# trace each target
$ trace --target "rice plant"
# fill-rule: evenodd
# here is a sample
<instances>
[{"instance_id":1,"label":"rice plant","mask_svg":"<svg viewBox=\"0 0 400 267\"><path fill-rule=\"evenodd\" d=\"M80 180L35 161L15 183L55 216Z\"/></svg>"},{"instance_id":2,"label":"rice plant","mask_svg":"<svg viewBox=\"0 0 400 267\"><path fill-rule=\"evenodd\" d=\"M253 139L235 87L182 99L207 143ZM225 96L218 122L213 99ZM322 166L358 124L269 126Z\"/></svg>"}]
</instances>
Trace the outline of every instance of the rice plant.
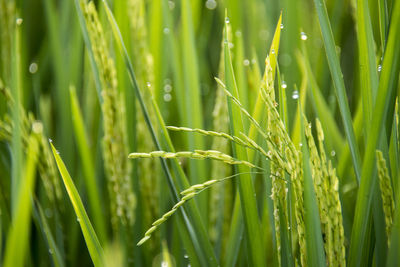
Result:
<instances>
[{"instance_id":1,"label":"rice plant","mask_svg":"<svg viewBox=\"0 0 400 267\"><path fill-rule=\"evenodd\" d=\"M56 0L30 1L0 0L0 266L15 266L398 266L400 243L400 148L399 139L400 1L262 0L239 1L235 0L130 0L118 1Z\"/></svg>"}]
</instances>

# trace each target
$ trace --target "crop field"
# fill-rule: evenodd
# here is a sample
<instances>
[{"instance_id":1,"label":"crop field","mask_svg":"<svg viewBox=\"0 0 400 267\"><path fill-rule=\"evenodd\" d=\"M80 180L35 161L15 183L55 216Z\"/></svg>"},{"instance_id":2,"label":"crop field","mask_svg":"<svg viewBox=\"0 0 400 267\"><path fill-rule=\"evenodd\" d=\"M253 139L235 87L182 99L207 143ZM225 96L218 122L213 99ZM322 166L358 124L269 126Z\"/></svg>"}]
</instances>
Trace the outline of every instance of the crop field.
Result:
<instances>
[{"instance_id":1,"label":"crop field","mask_svg":"<svg viewBox=\"0 0 400 267\"><path fill-rule=\"evenodd\" d=\"M291 266L400 267L400 143L399 138L400 0L92 0L0 0L0 267L70 266L120 267L125 266Z\"/></svg>"}]
</instances>

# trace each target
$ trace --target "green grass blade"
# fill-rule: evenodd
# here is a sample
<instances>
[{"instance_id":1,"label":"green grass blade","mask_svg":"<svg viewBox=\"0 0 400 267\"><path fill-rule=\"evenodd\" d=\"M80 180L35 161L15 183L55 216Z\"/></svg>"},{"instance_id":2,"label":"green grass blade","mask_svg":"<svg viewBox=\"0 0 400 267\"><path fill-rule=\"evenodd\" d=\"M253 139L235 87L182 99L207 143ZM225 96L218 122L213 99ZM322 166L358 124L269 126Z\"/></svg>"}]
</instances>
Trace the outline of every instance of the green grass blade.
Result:
<instances>
[{"instance_id":1,"label":"green grass blade","mask_svg":"<svg viewBox=\"0 0 400 267\"><path fill-rule=\"evenodd\" d=\"M299 116L295 114L293 125L291 137L292 138L292 142L297 145L297 144L301 143L301 134L300 130L301 126L301 122ZM303 78L300 89L298 91L298 100L300 101L302 108L306 106L307 97L306 99L307 94L307 90L306 90L308 78ZM297 91L297 87L295 85L295 91ZM305 110L301 111L304 112L304 111Z\"/></svg>"},{"instance_id":2,"label":"green grass blade","mask_svg":"<svg viewBox=\"0 0 400 267\"><path fill-rule=\"evenodd\" d=\"M323 242L322 237L320 218L318 210L317 202L313 186L313 182L311 172L309 153L307 142L304 131L304 126L303 119L301 116L301 127L303 163L304 187L304 201L306 233L307 253L307 263L310 266L326 266L326 262L325 258ZM299 114L303 114L300 111L300 106L299 109Z\"/></svg>"},{"instance_id":3,"label":"green grass blade","mask_svg":"<svg viewBox=\"0 0 400 267\"><path fill-rule=\"evenodd\" d=\"M85 44L86 44L86 48L89 54L90 66L91 64L94 79L98 97L99 98L99 102L102 103L102 98L101 94L102 88L99 73L99 71L97 67L92 49L91 41L88 32L83 12L80 5L80 0L75 0L75 5L77 12L78 17L81 27L81 29Z\"/></svg>"},{"instance_id":4,"label":"green grass blade","mask_svg":"<svg viewBox=\"0 0 400 267\"><path fill-rule=\"evenodd\" d=\"M173 34L171 33L164 37L163 28L163 21L168 14L163 10L163 6L165 6L164 0L154 0L156 1L151 1L149 14L152 18L149 24L149 41L150 39L149 46L153 60L153 68L154 76L153 85L155 89L156 87L154 94L156 98L158 103L162 103L163 90L162 89L163 67L162 63L164 55L163 50L164 52L163 46L165 43L165 39L169 38ZM172 31L173 27L167 23L166 23L165 27L167 27Z\"/></svg>"},{"instance_id":5,"label":"green grass blade","mask_svg":"<svg viewBox=\"0 0 400 267\"><path fill-rule=\"evenodd\" d=\"M101 241L104 242L106 241L106 232L105 219L102 212L99 199L101 199L101 196L99 192L99 186L96 180L95 172L94 167L94 162L92 157L90 153L91 150L88 141L87 135L84 124L75 89L74 87L70 87L70 100L71 106L72 118L74 129L75 137L78 145L78 149L80 154L86 187L88 193L90 210L92 212L94 225Z\"/></svg>"},{"instance_id":6,"label":"green grass blade","mask_svg":"<svg viewBox=\"0 0 400 267\"><path fill-rule=\"evenodd\" d=\"M286 129L289 130L289 126L288 107L287 102L286 87L287 89L286 83L283 82L285 81L281 81L279 69L279 66L277 66L278 89L279 93L279 111L280 117L281 117ZM301 90L300 90L301 92L303 91Z\"/></svg>"},{"instance_id":7,"label":"green grass blade","mask_svg":"<svg viewBox=\"0 0 400 267\"><path fill-rule=\"evenodd\" d=\"M269 57L272 71L273 79L274 80L277 67L277 60L279 49L281 31L282 27L281 28L282 18L282 13L281 13L278 20L275 30L274 36L270 48L268 56ZM263 118L263 114L265 106L261 95L261 91L257 89L257 98L255 106L252 115L256 120L261 121ZM250 124L249 137L253 140L257 140L258 131L253 124ZM256 159L254 151L249 151L249 160L252 162ZM261 86L262 79L260 80L257 86ZM281 105L285 105L283 102ZM273 221L272 224L273 226Z\"/></svg>"},{"instance_id":8,"label":"green grass blade","mask_svg":"<svg viewBox=\"0 0 400 267\"><path fill-rule=\"evenodd\" d=\"M194 36L193 27L192 7L193 3L189 0L181 0L182 34L182 46L183 72L184 84L186 89L184 91L184 103L185 111L183 115L185 125L192 128L203 128L203 113L201 101L199 73L197 55ZM190 176L192 183L203 183L208 176L206 170L207 168L205 162L196 162L190 161L189 168L190 172ZM188 148L191 150L196 149L204 149L204 137L196 135L197 136L188 135ZM205 218L205 222L207 222L208 201L207 200L208 192L199 197L199 207Z\"/></svg>"},{"instance_id":9,"label":"green grass blade","mask_svg":"<svg viewBox=\"0 0 400 267\"><path fill-rule=\"evenodd\" d=\"M168 61L170 62L174 83L176 101L178 106L177 109L180 116L184 116L185 111L184 102L184 88L182 75L181 56L179 53L180 49L179 45L179 40L175 39L173 28L174 30L173 18L173 14L168 5L169 5L167 1L162 1L162 7L165 26L172 32L165 37L166 41L166 45L170 48Z\"/></svg>"},{"instance_id":10,"label":"green grass blade","mask_svg":"<svg viewBox=\"0 0 400 267\"><path fill-rule=\"evenodd\" d=\"M394 94L398 84L398 77L400 66L400 51L398 48L400 45L400 40L398 37L400 33L400 2L396 2L393 10L390 27L387 46L383 63L376 102L372 119L372 123L364 158L360 188L358 193L349 256L349 266L360 266L365 258L365 243L367 227L367 222L364 218L368 218L371 211L372 198L376 182L373 178L373 174L375 159L375 151L387 120L393 122L393 114L387 114L391 106L394 106L395 100Z\"/></svg>"},{"instance_id":11,"label":"green grass blade","mask_svg":"<svg viewBox=\"0 0 400 267\"><path fill-rule=\"evenodd\" d=\"M358 182L360 182L361 170L361 162L358 147L356 141L349 107L347 97L345 86L338 56L336 52L336 47L325 4L324 0L314 0L315 5L324 42L328 62L334 85L337 98L346 136L350 149L354 169Z\"/></svg>"},{"instance_id":12,"label":"green grass blade","mask_svg":"<svg viewBox=\"0 0 400 267\"><path fill-rule=\"evenodd\" d=\"M69 73L66 69L66 64L69 64L69 60L75 52L70 50L63 41L62 34L67 31L64 31L62 21L67 15L67 9L61 10L57 10L54 1L43 1L49 35L50 51L52 58L51 64L53 64L55 80L56 85L54 92L55 101L58 108L57 116L59 121L58 123L60 127L56 127L57 136L60 140L60 147L64 152L64 160L70 164L74 164L73 157L73 148L70 144L71 140L65 137L67 136L72 137L71 135L65 135L65 131L70 131L72 128L72 122L70 118L70 109L68 93L68 89ZM63 6L66 7L70 5L69 1L65 1ZM63 52L65 49L69 49L68 54Z\"/></svg>"},{"instance_id":13,"label":"green grass blade","mask_svg":"<svg viewBox=\"0 0 400 267\"><path fill-rule=\"evenodd\" d=\"M20 181L16 197L17 203L15 203L15 208L9 232L7 238L3 266L6 267L20 267L25 266L25 260L27 257L28 248L30 237L31 211L32 207L31 202L32 194L34 191L38 150L39 151L37 137L35 133L29 136L28 143L27 158L24 171L23 182Z\"/></svg>"},{"instance_id":14,"label":"green grass blade","mask_svg":"<svg viewBox=\"0 0 400 267\"><path fill-rule=\"evenodd\" d=\"M33 213L33 214L38 222L39 226L40 227L47 242L47 243L52 260L55 267L63 267L65 266L64 261L58 248L55 240L52 233L46 217L40 204L37 200L34 206Z\"/></svg>"},{"instance_id":15,"label":"green grass blade","mask_svg":"<svg viewBox=\"0 0 400 267\"><path fill-rule=\"evenodd\" d=\"M253 183L250 175L242 175L239 181L239 191L243 216L245 227L245 231L247 243L247 251L249 260L253 266L264 266L265 262L259 221L258 212ZM226 16L225 21L224 57L226 86L228 91L237 98L239 95L235 80L229 47L227 30L228 30L229 19ZM230 117L232 134L237 135L244 131L243 126L241 112L238 107L233 105L228 100L228 108ZM234 150L237 158L247 160L248 156L246 150L242 147L235 145ZM238 167L239 172L248 172L248 168L241 166Z\"/></svg>"},{"instance_id":16,"label":"green grass blade","mask_svg":"<svg viewBox=\"0 0 400 267\"><path fill-rule=\"evenodd\" d=\"M322 126L324 131L329 138L326 138L326 144L329 151L335 150L337 155L340 155L341 149L340 149L344 142L345 141L342 136L335 121L334 116L329 108L328 104L324 98L321 92L314 75L309 61L307 56L296 53L298 62L304 70L308 78L310 85L311 90L307 91L310 97L310 101L315 109L315 113L320 120L324 122Z\"/></svg>"},{"instance_id":17,"label":"green grass blade","mask_svg":"<svg viewBox=\"0 0 400 267\"><path fill-rule=\"evenodd\" d=\"M236 193L231 222L229 233L229 237L227 241L227 244L225 256L222 261L222 266L237 266L237 260L242 242L239 241L243 239L244 229L244 225L242 211L241 212L240 196Z\"/></svg>"},{"instance_id":18,"label":"green grass blade","mask_svg":"<svg viewBox=\"0 0 400 267\"><path fill-rule=\"evenodd\" d=\"M365 126L365 130L366 137L368 133L368 127L371 121L373 111L374 101L378 84L378 78L376 66L374 42L369 10L368 1L364 0L357 0L357 31L359 54L359 61L360 80L361 96L363 107L363 111Z\"/></svg>"},{"instance_id":19,"label":"green grass blade","mask_svg":"<svg viewBox=\"0 0 400 267\"><path fill-rule=\"evenodd\" d=\"M281 13L277 24L272 42L268 56L269 55L272 72L272 76L274 80L275 77L277 63L277 59L279 50L280 38L281 31L282 13ZM260 91L257 96L256 104L255 104L252 115L258 122L261 118L263 113L264 104L261 95ZM249 136L251 139L256 140L256 135L257 131L255 127L252 125L250 125ZM250 157L251 159L251 154Z\"/></svg>"},{"instance_id":20,"label":"green grass blade","mask_svg":"<svg viewBox=\"0 0 400 267\"><path fill-rule=\"evenodd\" d=\"M117 72L118 89L120 94L123 98L122 102L125 102L125 108L126 126L127 132L126 136L128 136L127 141L129 145L129 150L136 150L137 142L136 130L137 126L136 115L136 99L133 91L129 89L129 79L128 75L125 70L125 63L121 54L119 53L115 53L116 72ZM122 31L123 36L130 36L130 39L127 40L127 47L132 47L131 44L133 42L134 36L131 32L133 28L132 23L131 13L133 8L129 6L132 4L128 1L119 1L115 2L114 9L117 14L118 22L120 24L124 24ZM141 58L146 58L147 53L141 51L143 57ZM148 75L144 75L143 79L148 79ZM144 64L146 69L149 64ZM128 52L132 52L133 55L134 53L133 49ZM140 5L136 8L140 9ZM137 188L135 184L133 188ZM146 17L142 18L146 20Z\"/></svg>"},{"instance_id":21,"label":"green grass blade","mask_svg":"<svg viewBox=\"0 0 400 267\"><path fill-rule=\"evenodd\" d=\"M247 109L249 109L249 99L248 101L249 93L245 72L244 63L243 63L245 59L244 54L244 42L243 37L241 31L237 31L234 35L235 45L234 44L235 52L235 56L236 54L233 64L234 64L234 68L236 75L239 92L239 98L243 106ZM247 125L245 121L245 127L248 128L248 123Z\"/></svg>"},{"instance_id":22,"label":"green grass blade","mask_svg":"<svg viewBox=\"0 0 400 267\"><path fill-rule=\"evenodd\" d=\"M15 102L12 108L12 117L14 125L15 125L12 137L12 151L13 155L12 166L11 194L12 199L11 202L11 214L13 214L17 199L16 199L20 181L21 179L21 174L20 165L21 167L23 162L22 149L22 135L21 131L22 121L21 115L22 101L23 97L22 94L21 65L21 29L22 19L18 19L15 25L14 38L14 45L12 51L13 56L12 57L12 96Z\"/></svg>"},{"instance_id":23,"label":"green grass blade","mask_svg":"<svg viewBox=\"0 0 400 267\"><path fill-rule=\"evenodd\" d=\"M52 151L56 162L57 166L62 177L64 184L78 220L88 249L93 263L95 267L103 266L103 250L95 232L89 219L79 194L69 173L57 150L55 148L51 142Z\"/></svg>"},{"instance_id":24,"label":"green grass blade","mask_svg":"<svg viewBox=\"0 0 400 267\"><path fill-rule=\"evenodd\" d=\"M383 56L386 45L387 35L388 17L387 6L387 1L385 0L380 0L378 1L379 21L380 39L381 43L381 53Z\"/></svg>"}]
</instances>

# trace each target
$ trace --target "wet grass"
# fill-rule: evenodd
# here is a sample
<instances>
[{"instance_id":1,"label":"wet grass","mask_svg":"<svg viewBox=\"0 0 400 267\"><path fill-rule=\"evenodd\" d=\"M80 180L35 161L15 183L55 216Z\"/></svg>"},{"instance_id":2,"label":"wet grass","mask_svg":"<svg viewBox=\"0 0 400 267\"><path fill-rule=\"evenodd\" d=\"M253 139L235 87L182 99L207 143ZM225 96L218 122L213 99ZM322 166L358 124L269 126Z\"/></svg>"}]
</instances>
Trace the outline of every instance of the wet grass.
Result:
<instances>
[{"instance_id":1,"label":"wet grass","mask_svg":"<svg viewBox=\"0 0 400 267\"><path fill-rule=\"evenodd\" d=\"M292 1L253 0L249 1L130 0L122 1L20 1L0 0L0 262L5 266L256 266L398 266L398 250L400 245L399 118L398 106L400 57L400 2L383 0L372 3L365 0L339 1L308 0Z\"/></svg>"}]
</instances>

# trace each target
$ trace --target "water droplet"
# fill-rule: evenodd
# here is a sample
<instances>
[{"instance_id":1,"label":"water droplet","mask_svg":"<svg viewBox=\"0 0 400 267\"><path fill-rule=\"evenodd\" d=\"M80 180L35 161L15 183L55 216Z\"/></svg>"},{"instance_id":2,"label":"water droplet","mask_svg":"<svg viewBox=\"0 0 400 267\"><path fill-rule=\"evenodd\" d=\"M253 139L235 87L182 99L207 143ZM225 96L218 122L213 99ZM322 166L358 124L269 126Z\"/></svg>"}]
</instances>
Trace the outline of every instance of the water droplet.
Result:
<instances>
[{"instance_id":1,"label":"water droplet","mask_svg":"<svg viewBox=\"0 0 400 267\"><path fill-rule=\"evenodd\" d=\"M32 74L36 73L38 69L38 67L37 63L34 62L30 64L29 68L29 72Z\"/></svg>"},{"instance_id":2,"label":"water droplet","mask_svg":"<svg viewBox=\"0 0 400 267\"><path fill-rule=\"evenodd\" d=\"M242 36L242 32L238 30L235 32L235 36L237 37L241 37Z\"/></svg>"},{"instance_id":3,"label":"water droplet","mask_svg":"<svg viewBox=\"0 0 400 267\"><path fill-rule=\"evenodd\" d=\"M244 66L249 66L250 62L248 59L245 59L243 62Z\"/></svg>"},{"instance_id":4,"label":"water droplet","mask_svg":"<svg viewBox=\"0 0 400 267\"><path fill-rule=\"evenodd\" d=\"M163 95L165 96L163 97L165 102L170 102L172 98L171 94L167 93Z\"/></svg>"},{"instance_id":5,"label":"water droplet","mask_svg":"<svg viewBox=\"0 0 400 267\"><path fill-rule=\"evenodd\" d=\"M280 27L280 29L283 29L284 28L284 24L281 24Z\"/></svg>"},{"instance_id":6,"label":"water droplet","mask_svg":"<svg viewBox=\"0 0 400 267\"><path fill-rule=\"evenodd\" d=\"M230 21L228 17L225 18L225 23L228 23L226 24L230 23Z\"/></svg>"},{"instance_id":7,"label":"water droplet","mask_svg":"<svg viewBox=\"0 0 400 267\"><path fill-rule=\"evenodd\" d=\"M174 1L168 1L168 5L170 10L173 10L175 8L175 4Z\"/></svg>"},{"instance_id":8,"label":"water droplet","mask_svg":"<svg viewBox=\"0 0 400 267\"><path fill-rule=\"evenodd\" d=\"M292 227L288 226L288 230L292 229L290 228Z\"/></svg>"},{"instance_id":9,"label":"water droplet","mask_svg":"<svg viewBox=\"0 0 400 267\"><path fill-rule=\"evenodd\" d=\"M53 141L53 140L49 138L48 140L51 144Z\"/></svg>"},{"instance_id":10,"label":"water droplet","mask_svg":"<svg viewBox=\"0 0 400 267\"><path fill-rule=\"evenodd\" d=\"M333 158L336 154L335 150L332 150L330 154Z\"/></svg>"},{"instance_id":11,"label":"water droplet","mask_svg":"<svg viewBox=\"0 0 400 267\"><path fill-rule=\"evenodd\" d=\"M308 39L308 36L303 32L300 33L301 37L301 40L305 40L304 41Z\"/></svg>"},{"instance_id":12,"label":"water droplet","mask_svg":"<svg viewBox=\"0 0 400 267\"><path fill-rule=\"evenodd\" d=\"M167 27L163 29L163 33L167 35L170 33L170 29Z\"/></svg>"},{"instance_id":13,"label":"water droplet","mask_svg":"<svg viewBox=\"0 0 400 267\"><path fill-rule=\"evenodd\" d=\"M172 90L172 86L170 84L166 84L164 87L164 91L167 93L171 92Z\"/></svg>"},{"instance_id":14,"label":"water droplet","mask_svg":"<svg viewBox=\"0 0 400 267\"><path fill-rule=\"evenodd\" d=\"M53 253L52 249L50 249L47 251L51 254L53 254Z\"/></svg>"},{"instance_id":15,"label":"water droplet","mask_svg":"<svg viewBox=\"0 0 400 267\"><path fill-rule=\"evenodd\" d=\"M23 23L23 19L21 18L17 18L16 20L16 24L19 26Z\"/></svg>"},{"instance_id":16,"label":"water droplet","mask_svg":"<svg viewBox=\"0 0 400 267\"><path fill-rule=\"evenodd\" d=\"M292 99L298 99L299 97L299 92L296 90L294 90L292 94Z\"/></svg>"},{"instance_id":17,"label":"water droplet","mask_svg":"<svg viewBox=\"0 0 400 267\"><path fill-rule=\"evenodd\" d=\"M275 50L273 48L271 51L272 54L275 54Z\"/></svg>"},{"instance_id":18,"label":"water droplet","mask_svg":"<svg viewBox=\"0 0 400 267\"><path fill-rule=\"evenodd\" d=\"M171 84L171 79L167 78L164 80L165 85L166 84Z\"/></svg>"},{"instance_id":19,"label":"water droplet","mask_svg":"<svg viewBox=\"0 0 400 267\"><path fill-rule=\"evenodd\" d=\"M285 89L287 88L287 85L285 81L282 81L281 86L284 90Z\"/></svg>"},{"instance_id":20,"label":"water droplet","mask_svg":"<svg viewBox=\"0 0 400 267\"><path fill-rule=\"evenodd\" d=\"M168 263L169 262L163 261L161 263L161 267L168 267L169 266Z\"/></svg>"},{"instance_id":21,"label":"water droplet","mask_svg":"<svg viewBox=\"0 0 400 267\"><path fill-rule=\"evenodd\" d=\"M189 257L186 253L184 256L185 259L188 259Z\"/></svg>"},{"instance_id":22,"label":"water droplet","mask_svg":"<svg viewBox=\"0 0 400 267\"><path fill-rule=\"evenodd\" d=\"M80 220L81 219L77 218L77 222L80 222Z\"/></svg>"},{"instance_id":23,"label":"water droplet","mask_svg":"<svg viewBox=\"0 0 400 267\"><path fill-rule=\"evenodd\" d=\"M205 4L206 8L210 10L212 10L216 8L217 6L217 2L214 0L207 0Z\"/></svg>"},{"instance_id":24,"label":"water droplet","mask_svg":"<svg viewBox=\"0 0 400 267\"><path fill-rule=\"evenodd\" d=\"M299 146L302 147L304 145L301 143L299 143Z\"/></svg>"},{"instance_id":25,"label":"water droplet","mask_svg":"<svg viewBox=\"0 0 400 267\"><path fill-rule=\"evenodd\" d=\"M256 64L257 60L256 62L256 59L252 59L251 62L252 64Z\"/></svg>"},{"instance_id":26,"label":"water droplet","mask_svg":"<svg viewBox=\"0 0 400 267\"><path fill-rule=\"evenodd\" d=\"M61 154L60 153L57 149L56 152L57 154Z\"/></svg>"},{"instance_id":27,"label":"water droplet","mask_svg":"<svg viewBox=\"0 0 400 267\"><path fill-rule=\"evenodd\" d=\"M149 89L151 87L151 83L149 82L146 83L146 84Z\"/></svg>"},{"instance_id":28,"label":"water droplet","mask_svg":"<svg viewBox=\"0 0 400 267\"><path fill-rule=\"evenodd\" d=\"M235 45L231 42L229 42L228 45L229 49L232 49L234 46Z\"/></svg>"},{"instance_id":29,"label":"water droplet","mask_svg":"<svg viewBox=\"0 0 400 267\"><path fill-rule=\"evenodd\" d=\"M39 134L43 132L43 126L41 122L37 121L33 122L32 126L32 130L34 133Z\"/></svg>"},{"instance_id":30,"label":"water droplet","mask_svg":"<svg viewBox=\"0 0 400 267\"><path fill-rule=\"evenodd\" d=\"M382 66L380 65L378 65L378 70L377 68L378 72L381 72L382 68Z\"/></svg>"}]
</instances>

